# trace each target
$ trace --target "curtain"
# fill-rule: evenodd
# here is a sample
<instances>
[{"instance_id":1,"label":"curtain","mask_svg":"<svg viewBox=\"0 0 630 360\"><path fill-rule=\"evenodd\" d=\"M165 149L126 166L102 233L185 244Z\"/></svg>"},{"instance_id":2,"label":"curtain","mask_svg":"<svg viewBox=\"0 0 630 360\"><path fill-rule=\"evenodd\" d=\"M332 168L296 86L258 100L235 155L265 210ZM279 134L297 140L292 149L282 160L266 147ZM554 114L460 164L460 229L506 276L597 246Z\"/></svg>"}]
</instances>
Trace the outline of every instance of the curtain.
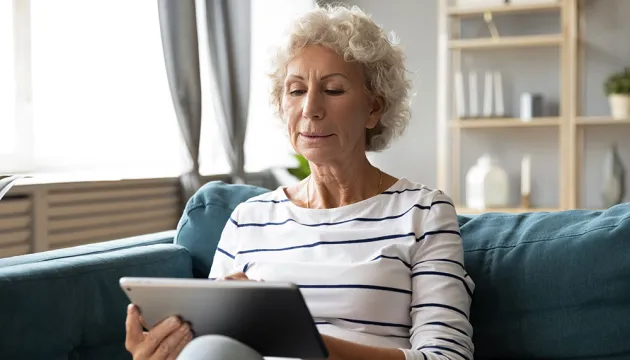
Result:
<instances>
[{"instance_id":1,"label":"curtain","mask_svg":"<svg viewBox=\"0 0 630 360\"><path fill-rule=\"evenodd\" d=\"M190 170L180 176L180 180L185 202L201 187L201 177L199 171L199 155L201 124L201 93L200 72L195 0L158 0L161 35L164 56L171 96L182 137L190 160L192 165Z\"/></svg>"},{"instance_id":2,"label":"curtain","mask_svg":"<svg viewBox=\"0 0 630 360\"><path fill-rule=\"evenodd\" d=\"M213 96L215 113L221 129L221 139L226 152L231 169L232 183L244 183L245 179L244 162L245 164L244 145L248 114L250 77L251 3L245 0L205 0L205 12L212 74L213 88L218 96Z\"/></svg>"}]
</instances>

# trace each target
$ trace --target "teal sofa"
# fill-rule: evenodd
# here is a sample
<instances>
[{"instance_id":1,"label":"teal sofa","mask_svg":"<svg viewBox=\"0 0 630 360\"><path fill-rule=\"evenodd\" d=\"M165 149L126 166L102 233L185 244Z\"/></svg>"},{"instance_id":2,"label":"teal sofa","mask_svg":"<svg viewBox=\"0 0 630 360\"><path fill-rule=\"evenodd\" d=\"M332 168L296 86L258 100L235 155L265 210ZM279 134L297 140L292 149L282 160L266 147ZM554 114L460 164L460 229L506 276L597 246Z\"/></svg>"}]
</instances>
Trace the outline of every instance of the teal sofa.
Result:
<instances>
[{"instance_id":1,"label":"teal sofa","mask_svg":"<svg viewBox=\"0 0 630 360\"><path fill-rule=\"evenodd\" d=\"M470 318L474 326L475 359L630 359L630 204L621 204L604 211L570 211L550 213L459 215L465 251L465 266L476 284ZM207 276L221 231L234 207L243 201L268 190L245 185L230 185L213 181L205 185L188 203L176 230L107 242L4 259L0 259L0 359L131 359L124 347L126 298L117 284L121 276L177 277L184 278Z\"/></svg>"}]
</instances>

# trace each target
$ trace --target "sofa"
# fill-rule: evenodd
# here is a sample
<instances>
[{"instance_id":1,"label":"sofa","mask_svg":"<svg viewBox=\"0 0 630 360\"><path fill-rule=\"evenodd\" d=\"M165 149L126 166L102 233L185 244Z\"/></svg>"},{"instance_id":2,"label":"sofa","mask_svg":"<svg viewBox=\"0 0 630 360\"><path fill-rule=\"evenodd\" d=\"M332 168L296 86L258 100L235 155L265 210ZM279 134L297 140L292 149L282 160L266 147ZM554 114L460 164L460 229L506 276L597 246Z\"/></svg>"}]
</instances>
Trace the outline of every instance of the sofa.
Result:
<instances>
[{"instance_id":1,"label":"sofa","mask_svg":"<svg viewBox=\"0 0 630 360\"><path fill-rule=\"evenodd\" d=\"M465 252L465 266L476 284L471 311L477 359L630 359L630 204L620 204L602 211L578 210L547 213L528 213L520 214L486 213L478 215L458 215ZM188 202L176 230L89 245L0 259L0 359L131 359L124 348L126 307L128 302L117 281L123 276L199 278L207 277L220 234L234 207L245 200L268 190L251 186L212 182L203 186Z\"/></svg>"}]
</instances>

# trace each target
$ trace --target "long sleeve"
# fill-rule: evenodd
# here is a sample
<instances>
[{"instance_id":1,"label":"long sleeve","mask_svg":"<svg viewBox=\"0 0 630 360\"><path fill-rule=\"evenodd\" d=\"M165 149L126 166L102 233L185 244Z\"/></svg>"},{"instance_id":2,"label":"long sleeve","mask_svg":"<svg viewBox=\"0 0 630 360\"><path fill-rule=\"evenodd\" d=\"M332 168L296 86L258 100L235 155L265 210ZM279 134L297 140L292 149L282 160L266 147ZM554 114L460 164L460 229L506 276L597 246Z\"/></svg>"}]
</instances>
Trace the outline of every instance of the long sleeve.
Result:
<instances>
[{"instance_id":1,"label":"long sleeve","mask_svg":"<svg viewBox=\"0 0 630 360\"><path fill-rule=\"evenodd\" d=\"M473 359L474 347L472 341L473 330L469 319L474 283L464 269L462 241L455 210L451 198L440 192L433 200L429 211L422 226L422 234L417 234L419 238L411 252L412 266L411 272L412 290L411 319L411 350L403 350L407 360L442 359Z\"/></svg>"},{"instance_id":2,"label":"long sleeve","mask_svg":"<svg viewBox=\"0 0 630 360\"><path fill-rule=\"evenodd\" d=\"M238 206L232 213L223 230L216 250L214 256L213 261L209 275L209 279L217 279L231 274L238 271L235 268L235 258L237 254L239 242L237 233L238 231L237 222Z\"/></svg>"}]
</instances>

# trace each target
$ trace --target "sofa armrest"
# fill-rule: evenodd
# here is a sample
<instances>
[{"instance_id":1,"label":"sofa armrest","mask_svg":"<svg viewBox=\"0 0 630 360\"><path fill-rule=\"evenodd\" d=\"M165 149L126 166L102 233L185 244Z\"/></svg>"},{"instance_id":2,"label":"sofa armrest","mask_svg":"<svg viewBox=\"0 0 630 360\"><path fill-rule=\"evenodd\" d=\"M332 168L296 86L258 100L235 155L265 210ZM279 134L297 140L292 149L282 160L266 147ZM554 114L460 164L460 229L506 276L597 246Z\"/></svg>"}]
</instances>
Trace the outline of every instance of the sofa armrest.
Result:
<instances>
[{"instance_id":1,"label":"sofa armrest","mask_svg":"<svg viewBox=\"0 0 630 360\"><path fill-rule=\"evenodd\" d=\"M104 253L130 248L148 245L173 243L176 231L174 230L160 232L131 237L115 240L83 245L60 249L5 258L0 259L0 268L10 266L47 261L58 259L75 257L89 254Z\"/></svg>"},{"instance_id":2,"label":"sofa armrest","mask_svg":"<svg viewBox=\"0 0 630 360\"><path fill-rule=\"evenodd\" d=\"M0 267L0 357L22 359L73 359L78 358L103 359L126 359L130 358L124 347L126 308L129 302L119 285L119 279L124 276L192 278L192 262L188 250L176 244L153 244L91 253L66 257L51 258L46 260Z\"/></svg>"}]
</instances>

